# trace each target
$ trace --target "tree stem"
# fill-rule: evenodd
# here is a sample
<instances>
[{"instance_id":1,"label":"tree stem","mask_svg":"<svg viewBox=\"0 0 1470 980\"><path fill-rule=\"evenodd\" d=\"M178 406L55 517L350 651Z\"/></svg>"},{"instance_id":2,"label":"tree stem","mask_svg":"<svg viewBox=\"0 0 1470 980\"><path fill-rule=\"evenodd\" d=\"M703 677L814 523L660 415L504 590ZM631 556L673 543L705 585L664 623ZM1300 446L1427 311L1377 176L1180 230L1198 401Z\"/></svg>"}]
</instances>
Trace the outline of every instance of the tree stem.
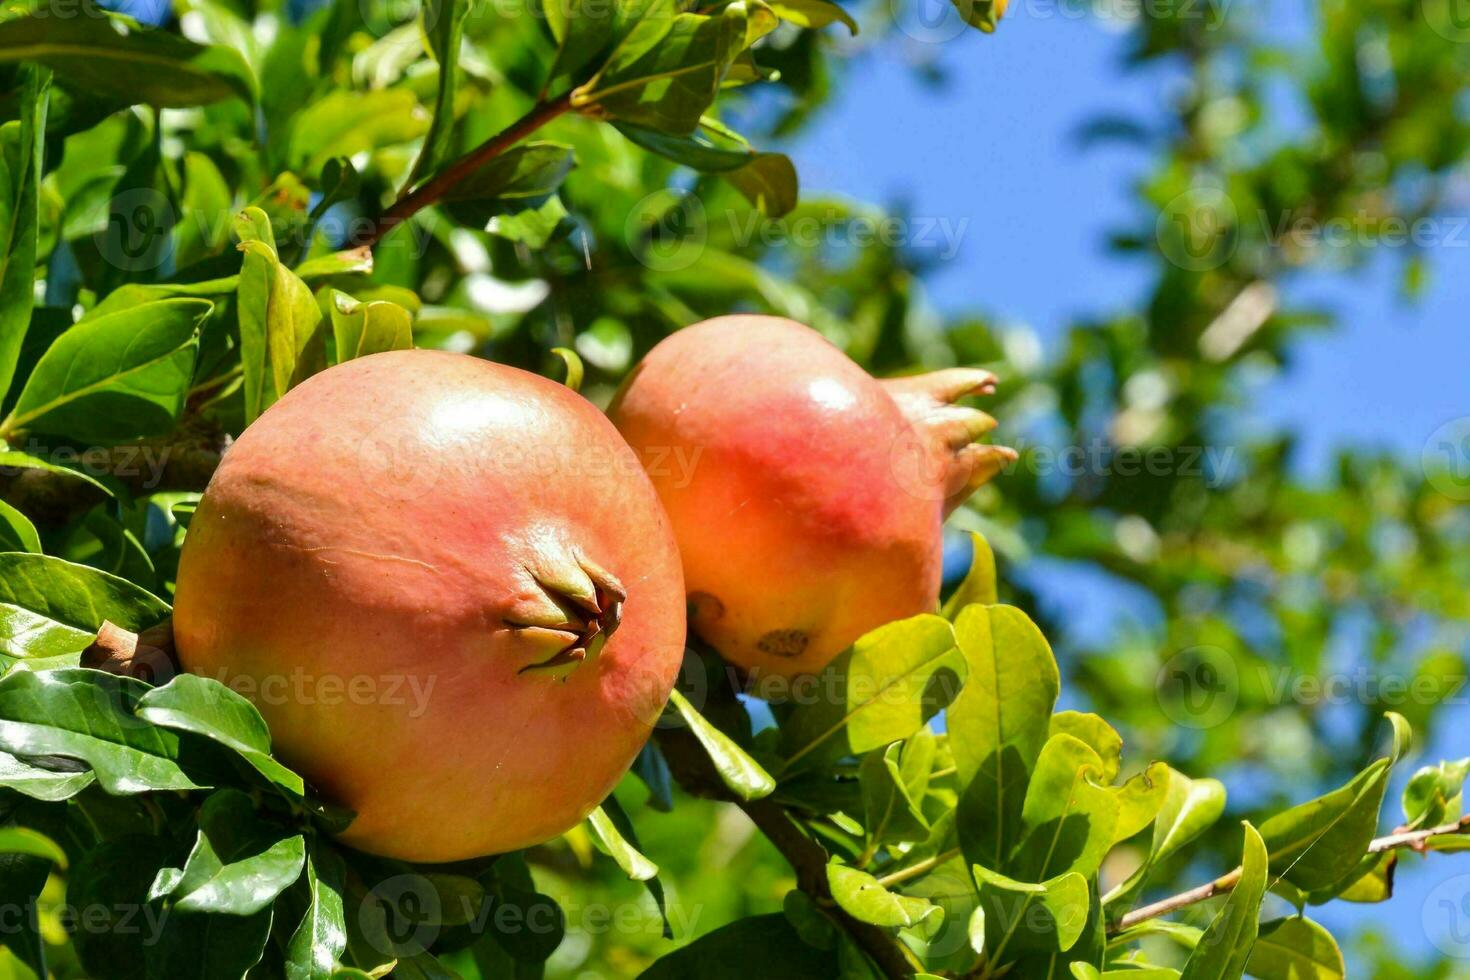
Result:
<instances>
[{"instance_id":1,"label":"tree stem","mask_svg":"<svg viewBox=\"0 0 1470 980\"><path fill-rule=\"evenodd\" d=\"M1207 883L1131 911L1108 927L1108 935L1113 935L1146 921L1169 914L1183 908L1229 892L1239 883L1242 869L1238 867L1227 874ZM1470 815L1456 822L1424 830L1403 831L1377 838L1369 843L1367 854L1376 854L1407 847L1416 849L1431 837L1459 833L1470 830Z\"/></svg>"},{"instance_id":2,"label":"tree stem","mask_svg":"<svg viewBox=\"0 0 1470 980\"><path fill-rule=\"evenodd\" d=\"M498 133L456 160L418 187L399 197L377 220L364 239L353 242L354 246L372 246L401 223L422 209L434 203L480 168L553 119L572 109L571 92L552 100L537 102L527 113Z\"/></svg>"}]
</instances>

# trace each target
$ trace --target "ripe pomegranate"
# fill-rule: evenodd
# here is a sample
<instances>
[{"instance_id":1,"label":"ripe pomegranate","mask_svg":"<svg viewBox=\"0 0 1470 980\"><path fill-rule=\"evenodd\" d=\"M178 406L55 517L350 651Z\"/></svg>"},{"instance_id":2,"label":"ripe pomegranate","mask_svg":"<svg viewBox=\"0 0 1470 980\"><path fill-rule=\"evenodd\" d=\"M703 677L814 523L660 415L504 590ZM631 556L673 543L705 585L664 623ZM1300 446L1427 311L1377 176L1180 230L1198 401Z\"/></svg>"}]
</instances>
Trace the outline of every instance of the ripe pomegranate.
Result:
<instances>
[{"instance_id":1,"label":"ripe pomegranate","mask_svg":"<svg viewBox=\"0 0 1470 980\"><path fill-rule=\"evenodd\" d=\"M954 369L878 382L815 331L787 319L743 315L717 318L680 330L654 347L613 400L609 415L646 464L673 523L682 555L693 629L732 662L759 676L789 678L817 671L862 634L886 622L935 609L941 582L941 524L947 512L1016 457L1010 449L975 442L995 421L979 410L952 404L963 395L993 392L994 376L982 370Z\"/></svg>"},{"instance_id":2,"label":"ripe pomegranate","mask_svg":"<svg viewBox=\"0 0 1470 980\"><path fill-rule=\"evenodd\" d=\"M254 700L269 723L277 752L332 800L358 812L342 839L363 850L405 860L443 862L522 848L566 832L601 802L633 760L665 703L683 654L685 598L674 536L655 493L631 451L592 404L552 381L476 358L434 351L401 351L352 360L303 382L260 417L229 450L201 500L181 555L173 624L184 669L221 680Z\"/></svg>"}]
</instances>

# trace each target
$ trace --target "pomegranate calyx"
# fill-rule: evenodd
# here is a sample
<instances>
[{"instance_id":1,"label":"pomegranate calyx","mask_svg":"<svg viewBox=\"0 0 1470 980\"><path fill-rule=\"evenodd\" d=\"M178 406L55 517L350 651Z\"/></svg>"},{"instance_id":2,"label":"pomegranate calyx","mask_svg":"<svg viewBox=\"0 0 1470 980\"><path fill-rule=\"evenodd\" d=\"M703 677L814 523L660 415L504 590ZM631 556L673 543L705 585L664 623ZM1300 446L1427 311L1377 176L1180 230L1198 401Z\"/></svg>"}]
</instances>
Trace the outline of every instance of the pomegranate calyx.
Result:
<instances>
[{"instance_id":1,"label":"pomegranate calyx","mask_svg":"<svg viewBox=\"0 0 1470 980\"><path fill-rule=\"evenodd\" d=\"M998 380L992 372L976 368L950 368L919 375L885 379L880 382L923 442L939 461L944 472L940 485L946 516L1019 456L1012 448L978 441L998 426L996 420L983 410L955 403L962 397L994 394Z\"/></svg>"},{"instance_id":2,"label":"pomegranate calyx","mask_svg":"<svg viewBox=\"0 0 1470 980\"><path fill-rule=\"evenodd\" d=\"M507 620L507 625L519 630L533 630L542 635L553 634L572 639L548 658L521 667L518 673L534 672L562 680L580 665L594 659L621 622L626 591L615 576L586 559L579 561L579 575L560 575L556 585L539 575L533 575L548 600L565 612L563 623L519 623ZM581 586L586 580L592 584L590 592Z\"/></svg>"}]
</instances>

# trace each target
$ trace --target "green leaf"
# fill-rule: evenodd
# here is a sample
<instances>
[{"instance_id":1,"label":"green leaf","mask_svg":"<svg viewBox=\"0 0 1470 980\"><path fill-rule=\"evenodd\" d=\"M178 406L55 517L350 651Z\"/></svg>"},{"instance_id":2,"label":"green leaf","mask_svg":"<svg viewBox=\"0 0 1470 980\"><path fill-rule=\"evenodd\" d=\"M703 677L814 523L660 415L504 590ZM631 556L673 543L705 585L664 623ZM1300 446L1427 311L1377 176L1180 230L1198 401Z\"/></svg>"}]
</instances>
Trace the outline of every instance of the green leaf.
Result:
<instances>
[{"instance_id":1,"label":"green leaf","mask_svg":"<svg viewBox=\"0 0 1470 980\"><path fill-rule=\"evenodd\" d=\"M135 713L139 718L159 726L194 733L232 749L265 778L298 796L305 794L305 785L301 777L271 757L271 743L268 727L255 706L248 700L222 683L209 678L181 673L164 686L150 690L141 698Z\"/></svg>"},{"instance_id":2,"label":"green leaf","mask_svg":"<svg viewBox=\"0 0 1470 980\"><path fill-rule=\"evenodd\" d=\"M663 957L639 975L638 980L687 980L692 977L708 980L838 980L840 975L836 955L831 951L818 949L805 943L781 913L743 918L714 930Z\"/></svg>"},{"instance_id":3,"label":"green leaf","mask_svg":"<svg viewBox=\"0 0 1470 980\"><path fill-rule=\"evenodd\" d=\"M278 896L301 876L305 860L306 841L302 835L287 836L285 830L256 816L249 795L233 789L212 793L199 810L199 835L183 869L163 868L149 894L153 898L173 896L172 909L179 913L202 913L249 917L268 908Z\"/></svg>"},{"instance_id":4,"label":"green leaf","mask_svg":"<svg viewBox=\"0 0 1470 980\"><path fill-rule=\"evenodd\" d=\"M1177 852L1215 823L1223 812L1227 794L1222 783L1214 779L1191 779L1172 769L1168 769L1164 799L1156 818L1152 840L1147 858L1129 878L1104 896L1104 904L1131 899L1141 890L1154 866Z\"/></svg>"},{"instance_id":5,"label":"green leaf","mask_svg":"<svg viewBox=\"0 0 1470 980\"><path fill-rule=\"evenodd\" d=\"M157 790L192 790L201 788L179 767L180 745L177 735L139 720L132 713L139 700L149 689L143 682L94 670L67 669L43 672L13 671L0 680L0 750L23 757L57 756L84 761L92 768L100 785L110 794L120 795Z\"/></svg>"},{"instance_id":6,"label":"green leaf","mask_svg":"<svg viewBox=\"0 0 1470 980\"><path fill-rule=\"evenodd\" d=\"M161 937L145 951L148 977L193 978L200 980L241 980L261 960L271 931L272 911L267 909L250 916L174 912L164 917Z\"/></svg>"},{"instance_id":7,"label":"green leaf","mask_svg":"<svg viewBox=\"0 0 1470 980\"><path fill-rule=\"evenodd\" d=\"M1254 827L1246 822L1241 878L1224 905L1214 918L1186 963L1182 973L1183 980L1238 980L1243 974L1258 933L1260 908L1265 893L1269 860L1265 843Z\"/></svg>"},{"instance_id":8,"label":"green leaf","mask_svg":"<svg viewBox=\"0 0 1470 980\"><path fill-rule=\"evenodd\" d=\"M852 36L856 36L859 32L858 24L845 9L830 0L768 0L768 5L780 19L808 29L821 29L833 23L840 22L848 28ZM993 598L989 600L976 600L992 604L996 601Z\"/></svg>"},{"instance_id":9,"label":"green leaf","mask_svg":"<svg viewBox=\"0 0 1470 980\"><path fill-rule=\"evenodd\" d=\"M147 892L170 843L164 839L133 834L108 840L84 852L68 875L66 900L75 908L93 910L87 928L74 930L72 939L82 964L90 975L119 980L144 980L147 951L157 942L160 921L157 906L148 904Z\"/></svg>"},{"instance_id":10,"label":"green leaf","mask_svg":"<svg viewBox=\"0 0 1470 980\"><path fill-rule=\"evenodd\" d=\"M1269 850L1272 874L1305 892L1322 892L1350 882L1376 832L1383 799L1394 763L1404 752L1408 739L1406 722L1394 712L1386 713L1394 730L1394 743L1390 755L1373 763L1340 789L1292 808L1265 821L1259 830Z\"/></svg>"},{"instance_id":11,"label":"green leaf","mask_svg":"<svg viewBox=\"0 0 1470 980\"><path fill-rule=\"evenodd\" d=\"M955 7L967 23L985 33L993 33L1006 8L1009 0L951 0Z\"/></svg>"},{"instance_id":12,"label":"green leaf","mask_svg":"<svg viewBox=\"0 0 1470 980\"><path fill-rule=\"evenodd\" d=\"M1081 874L1068 872L1039 883L1023 883L975 864L972 869L983 902L985 935L984 946L993 962L1004 963L1003 952L1020 950L1069 951L1082 935L1090 913L1089 885ZM1038 906L1046 914L1039 916L1031 910Z\"/></svg>"},{"instance_id":13,"label":"green leaf","mask_svg":"<svg viewBox=\"0 0 1470 980\"><path fill-rule=\"evenodd\" d=\"M447 193L444 199L452 214L459 220L469 225L484 226L493 219L514 218L527 212L536 213L542 211L577 162L572 146L561 143L539 140L521 144L490 160ZM558 221L564 210L556 215Z\"/></svg>"},{"instance_id":14,"label":"green leaf","mask_svg":"<svg viewBox=\"0 0 1470 980\"><path fill-rule=\"evenodd\" d=\"M658 867L627 841L605 809L599 806L588 818L588 825L599 848L609 855L633 881L646 881L658 874Z\"/></svg>"},{"instance_id":15,"label":"green leaf","mask_svg":"<svg viewBox=\"0 0 1470 980\"><path fill-rule=\"evenodd\" d=\"M470 0L428 0L422 6L422 19L431 52L438 64L438 80L432 121L405 186L412 187L424 177L433 172L447 159L450 150L455 120L455 94L457 90L459 54L463 39L465 19L470 9Z\"/></svg>"},{"instance_id":16,"label":"green leaf","mask_svg":"<svg viewBox=\"0 0 1470 980\"><path fill-rule=\"evenodd\" d=\"M1412 775L1402 793L1402 805L1408 829L1429 828L1438 827L1460 819L1463 812L1463 787L1470 774L1470 757L1455 761L1443 761L1436 765L1421 768Z\"/></svg>"},{"instance_id":17,"label":"green leaf","mask_svg":"<svg viewBox=\"0 0 1470 980\"><path fill-rule=\"evenodd\" d=\"M211 158L203 153L192 150L184 154L182 161L184 186L179 219L173 230L173 260L177 268L184 269L195 263L223 252L229 245L229 226L223 219L231 212L233 200L230 187Z\"/></svg>"},{"instance_id":18,"label":"green leaf","mask_svg":"<svg viewBox=\"0 0 1470 980\"><path fill-rule=\"evenodd\" d=\"M9 551L20 551L41 554L40 540L35 527L25 515L4 501L0 501L0 552Z\"/></svg>"},{"instance_id":19,"label":"green leaf","mask_svg":"<svg viewBox=\"0 0 1470 980\"><path fill-rule=\"evenodd\" d=\"M430 120L420 107L414 92L406 88L387 88L360 92L336 87L294 115L287 153L293 172L309 174L319 173L334 158L352 158L358 155L411 142L423 135L430 128Z\"/></svg>"},{"instance_id":20,"label":"green leaf","mask_svg":"<svg viewBox=\"0 0 1470 980\"><path fill-rule=\"evenodd\" d=\"M95 777L91 771L83 768L73 772L57 771L32 765L8 753L0 752L0 788L14 790L28 797L46 802L60 802L75 796L94 782Z\"/></svg>"},{"instance_id":21,"label":"green leaf","mask_svg":"<svg viewBox=\"0 0 1470 980\"><path fill-rule=\"evenodd\" d=\"M966 661L958 649L950 623L935 615L924 614L881 626L860 638L851 649L838 656L820 675L818 689L835 693L799 708L782 722L782 739L786 752L786 774L818 764L834 755L861 754L911 736L956 699L966 678Z\"/></svg>"},{"instance_id":22,"label":"green leaf","mask_svg":"<svg viewBox=\"0 0 1470 980\"><path fill-rule=\"evenodd\" d=\"M1250 953L1247 969L1250 975L1261 980L1342 980L1346 975L1344 960L1336 941L1329 932L1317 923L1304 917L1297 916L1272 921L1264 924Z\"/></svg>"},{"instance_id":23,"label":"green leaf","mask_svg":"<svg viewBox=\"0 0 1470 980\"><path fill-rule=\"evenodd\" d=\"M1338 899L1352 903L1371 904L1385 901L1392 897L1394 872L1397 864L1397 855L1393 850L1366 857L1362 865L1362 872L1344 885L1335 885L1330 894L1323 900ZM1319 904L1317 894L1307 896L1311 903Z\"/></svg>"},{"instance_id":24,"label":"green leaf","mask_svg":"<svg viewBox=\"0 0 1470 980\"><path fill-rule=\"evenodd\" d=\"M3 427L8 430L27 428L64 435L77 441L105 443L169 432L177 422L194 369L199 325L213 308L210 302L198 299L165 299L82 321L61 335L40 359Z\"/></svg>"},{"instance_id":25,"label":"green leaf","mask_svg":"<svg viewBox=\"0 0 1470 980\"><path fill-rule=\"evenodd\" d=\"M146 103L156 107L184 107L204 105L234 96L253 102L256 82L241 54L225 46L202 46L171 32L138 28L136 22L89 7L84 14L60 17L41 13L0 22L0 62L38 62L51 68L75 90L112 99L123 105Z\"/></svg>"},{"instance_id":26,"label":"green leaf","mask_svg":"<svg viewBox=\"0 0 1470 980\"><path fill-rule=\"evenodd\" d=\"M754 206L769 218L782 218L796 208L799 195L799 178L793 163L786 155L778 153L756 153L740 168L725 172L721 176L734 187Z\"/></svg>"},{"instance_id":27,"label":"green leaf","mask_svg":"<svg viewBox=\"0 0 1470 980\"><path fill-rule=\"evenodd\" d=\"M1071 870L1089 878L1095 874L1114 840L1119 804L1109 789L1098 783L1105 766L1095 751L1074 737L1064 733L1050 737L1040 753L1026 789L1021 817L1027 834L1013 863L1017 874L1029 879L1044 880Z\"/></svg>"},{"instance_id":28,"label":"green leaf","mask_svg":"<svg viewBox=\"0 0 1470 980\"><path fill-rule=\"evenodd\" d=\"M939 907L924 899L905 896L888 890L873 876L858 869L834 862L827 867L828 882L836 903L856 919L876 925L890 927L911 927L943 913Z\"/></svg>"},{"instance_id":29,"label":"green leaf","mask_svg":"<svg viewBox=\"0 0 1470 980\"><path fill-rule=\"evenodd\" d=\"M22 855L44 859L64 870L68 864L65 852L60 846L43 834L31 828L14 826L0 827L0 854Z\"/></svg>"},{"instance_id":30,"label":"green leaf","mask_svg":"<svg viewBox=\"0 0 1470 980\"><path fill-rule=\"evenodd\" d=\"M594 67L604 66L614 51L644 51L669 31L677 11L671 0L548 0L542 5L549 25L558 43L557 54L543 89L559 91L567 85L584 80Z\"/></svg>"},{"instance_id":31,"label":"green leaf","mask_svg":"<svg viewBox=\"0 0 1470 980\"><path fill-rule=\"evenodd\" d=\"M775 780L731 738L702 716L677 688L670 693L670 703L708 754L726 787L742 799L748 801L768 796L776 787Z\"/></svg>"},{"instance_id":32,"label":"green leaf","mask_svg":"<svg viewBox=\"0 0 1470 980\"><path fill-rule=\"evenodd\" d=\"M943 605L942 614L952 621L956 620L962 610L969 605L976 604L988 606L998 604L997 575L994 554L988 542L980 533L971 531L970 536L972 548L971 564L965 578Z\"/></svg>"},{"instance_id":33,"label":"green leaf","mask_svg":"<svg viewBox=\"0 0 1470 980\"><path fill-rule=\"evenodd\" d=\"M662 33L652 31L635 42L619 46L595 77L572 92L572 105L579 110L595 104L618 119L676 134L691 134L714 100L733 61L746 46L748 24L745 4L738 0L712 16L682 13L675 16Z\"/></svg>"},{"instance_id":34,"label":"green leaf","mask_svg":"<svg viewBox=\"0 0 1470 980\"><path fill-rule=\"evenodd\" d=\"M1121 768L1122 750L1122 739L1116 730L1098 715L1068 710L1059 712L1052 716L1049 728L1049 737L1064 733L1074 737L1093 749L1100 758L1102 765L1101 777L1104 784L1110 785L1116 778Z\"/></svg>"},{"instance_id":35,"label":"green leaf","mask_svg":"<svg viewBox=\"0 0 1470 980\"><path fill-rule=\"evenodd\" d=\"M251 422L295 385L325 367L325 337L319 329L322 314L308 286L279 260L267 215L258 208L249 207L236 219L236 231L244 253L237 298L244 382L246 421Z\"/></svg>"},{"instance_id":36,"label":"green leaf","mask_svg":"<svg viewBox=\"0 0 1470 980\"><path fill-rule=\"evenodd\" d=\"M1026 785L1048 735L1051 715L1060 687L1058 668L1048 643L1032 621L1014 607L970 605L959 614L953 629L969 669L969 679L946 715L960 786L961 841L968 859L988 867L1002 867L1020 833L1020 820Z\"/></svg>"},{"instance_id":37,"label":"green leaf","mask_svg":"<svg viewBox=\"0 0 1470 980\"><path fill-rule=\"evenodd\" d=\"M0 652L22 657L36 654L48 656L83 649L106 621L138 633L162 621L171 612L168 605L139 587L108 573L53 557L21 553L0 553ZM82 638L76 634L87 634L86 641L76 648L70 645Z\"/></svg>"},{"instance_id":38,"label":"green leaf","mask_svg":"<svg viewBox=\"0 0 1470 980\"><path fill-rule=\"evenodd\" d=\"M0 127L0 183L6 190L0 198L0 401L10 391L36 302L34 289L39 230L38 207L39 181L44 168L44 137L50 97L50 73L37 65L25 69L20 119Z\"/></svg>"},{"instance_id":39,"label":"green leaf","mask_svg":"<svg viewBox=\"0 0 1470 980\"><path fill-rule=\"evenodd\" d=\"M1119 814L1114 833L1114 844L1126 840L1139 833L1156 819L1166 801L1170 777L1170 769L1164 762L1154 762L1144 771L1128 779L1122 786L1114 787L1112 791L1119 806Z\"/></svg>"},{"instance_id":40,"label":"green leaf","mask_svg":"<svg viewBox=\"0 0 1470 980\"><path fill-rule=\"evenodd\" d=\"M906 742L890 745L885 750L868 754L860 764L859 775L869 836L874 842L895 841L918 841L927 838L930 826L921 806L929 781L935 755L935 738L927 729L922 729Z\"/></svg>"},{"instance_id":41,"label":"green leaf","mask_svg":"<svg viewBox=\"0 0 1470 980\"><path fill-rule=\"evenodd\" d=\"M334 334L337 364L384 351L413 349L412 316L407 310L395 303L384 301L360 303L344 292L331 289L329 310Z\"/></svg>"}]
</instances>

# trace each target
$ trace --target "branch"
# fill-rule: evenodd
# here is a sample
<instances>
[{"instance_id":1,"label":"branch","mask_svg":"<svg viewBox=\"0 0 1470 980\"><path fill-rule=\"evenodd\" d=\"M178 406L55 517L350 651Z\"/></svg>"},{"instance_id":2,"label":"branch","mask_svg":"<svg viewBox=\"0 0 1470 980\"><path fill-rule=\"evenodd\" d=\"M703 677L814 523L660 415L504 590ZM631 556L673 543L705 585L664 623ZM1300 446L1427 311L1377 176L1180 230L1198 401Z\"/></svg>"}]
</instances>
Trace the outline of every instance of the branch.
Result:
<instances>
[{"instance_id":1,"label":"branch","mask_svg":"<svg viewBox=\"0 0 1470 980\"><path fill-rule=\"evenodd\" d=\"M548 122L572 109L571 94L567 93L551 101L539 101L524 115L501 131L459 158L415 189L401 196L376 221L365 237L352 243L357 246L372 247L385 235L420 210L434 203L488 162L497 157Z\"/></svg>"},{"instance_id":2,"label":"branch","mask_svg":"<svg viewBox=\"0 0 1470 980\"><path fill-rule=\"evenodd\" d=\"M859 921L835 904L827 879L828 852L802 830L785 807L769 799L744 801L731 794L720 779L703 747L687 729L660 729L656 737L675 778L684 789L694 795L721 800L738 806L793 867L799 888L813 899L869 957L888 980L902 980L917 972L901 943L881 927Z\"/></svg>"},{"instance_id":3,"label":"branch","mask_svg":"<svg viewBox=\"0 0 1470 980\"><path fill-rule=\"evenodd\" d=\"M1108 935L1115 935L1142 922L1166 915L1188 906L1231 891L1239 882L1243 870L1239 867L1212 881L1129 912L1116 922L1109 924ZM1371 840L1366 853L1371 855L1404 848L1422 850L1425 842L1432 837L1470 831L1470 814L1456 822L1423 830L1398 832Z\"/></svg>"},{"instance_id":4,"label":"branch","mask_svg":"<svg viewBox=\"0 0 1470 980\"><path fill-rule=\"evenodd\" d=\"M139 495L170 491L202 491L218 466L230 439L215 422L199 416L188 417L172 435L113 447L94 447L82 450L40 444L38 439L17 439L12 448L54 463L64 463L91 477L115 480ZM0 464L0 498L28 515L49 523L63 523L105 499L102 491L92 484L67 473Z\"/></svg>"}]
</instances>

